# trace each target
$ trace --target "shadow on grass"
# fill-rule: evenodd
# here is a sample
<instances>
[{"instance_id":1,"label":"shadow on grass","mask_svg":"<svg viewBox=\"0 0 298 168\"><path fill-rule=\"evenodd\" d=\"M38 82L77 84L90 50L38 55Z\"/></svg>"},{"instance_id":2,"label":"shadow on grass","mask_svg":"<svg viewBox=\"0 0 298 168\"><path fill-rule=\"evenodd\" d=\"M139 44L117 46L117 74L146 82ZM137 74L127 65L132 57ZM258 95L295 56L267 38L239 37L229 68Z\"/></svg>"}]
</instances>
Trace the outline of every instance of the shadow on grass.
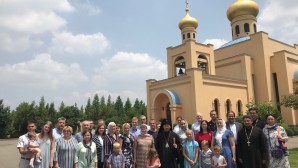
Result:
<instances>
[{"instance_id":1,"label":"shadow on grass","mask_svg":"<svg viewBox=\"0 0 298 168\"><path fill-rule=\"evenodd\" d=\"M298 156L298 148L292 148L294 149L289 149L290 156L289 157L290 166L294 168L294 167L297 168L298 166L298 158L297 160Z\"/></svg>"}]
</instances>

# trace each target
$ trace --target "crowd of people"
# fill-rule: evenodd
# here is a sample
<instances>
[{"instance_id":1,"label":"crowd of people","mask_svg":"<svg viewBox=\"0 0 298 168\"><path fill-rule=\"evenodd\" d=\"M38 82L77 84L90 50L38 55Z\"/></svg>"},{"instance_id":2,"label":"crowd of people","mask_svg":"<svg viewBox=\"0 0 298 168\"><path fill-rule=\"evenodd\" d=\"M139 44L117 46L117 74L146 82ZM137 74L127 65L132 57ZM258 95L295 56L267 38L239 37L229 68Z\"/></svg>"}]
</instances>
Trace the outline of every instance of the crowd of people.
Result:
<instances>
[{"instance_id":1,"label":"crowd of people","mask_svg":"<svg viewBox=\"0 0 298 168\"><path fill-rule=\"evenodd\" d=\"M19 141L17 147L21 156L19 166L21 168L130 168L214 168L224 167L231 168L277 168L281 167L289 168L288 152L285 144L288 138L284 128L276 123L276 119L274 115L268 114L265 121L258 119L258 110L255 108L250 108L247 116L243 116L243 124L239 123L235 121L235 113L231 111L227 113L227 122L223 119L218 117L216 111L210 110L210 121L205 120L201 113L195 114L196 122L192 124L190 128L188 122L181 115L176 118L176 124L174 128L170 119L164 119L160 122L150 119L148 126L146 116L133 117L130 123L125 123L121 125L111 122L106 125L105 121L102 119L97 120L97 126L94 126L93 120L86 120L82 122L82 127L81 132L74 134L72 127L66 125L66 120L64 117L58 118L55 129L50 121L45 122L40 133L36 134L36 124L33 122L28 122L28 133L19 137Z\"/></svg>"}]
</instances>

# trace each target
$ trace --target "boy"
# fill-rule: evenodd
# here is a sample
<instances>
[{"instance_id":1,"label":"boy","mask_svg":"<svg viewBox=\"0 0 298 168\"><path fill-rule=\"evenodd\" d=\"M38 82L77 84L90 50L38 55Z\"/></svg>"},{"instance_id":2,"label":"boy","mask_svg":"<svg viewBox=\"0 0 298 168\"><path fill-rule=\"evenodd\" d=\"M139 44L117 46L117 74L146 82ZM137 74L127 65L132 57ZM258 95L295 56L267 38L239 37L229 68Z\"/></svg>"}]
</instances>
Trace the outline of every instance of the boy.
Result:
<instances>
[{"instance_id":1,"label":"boy","mask_svg":"<svg viewBox=\"0 0 298 168\"><path fill-rule=\"evenodd\" d=\"M107 160L108 168L125 168L125 158L123 154L121 152L121 148L120 143L116 142L113 145L113 152L109 157Z\"/></svg>"}]
</instances>

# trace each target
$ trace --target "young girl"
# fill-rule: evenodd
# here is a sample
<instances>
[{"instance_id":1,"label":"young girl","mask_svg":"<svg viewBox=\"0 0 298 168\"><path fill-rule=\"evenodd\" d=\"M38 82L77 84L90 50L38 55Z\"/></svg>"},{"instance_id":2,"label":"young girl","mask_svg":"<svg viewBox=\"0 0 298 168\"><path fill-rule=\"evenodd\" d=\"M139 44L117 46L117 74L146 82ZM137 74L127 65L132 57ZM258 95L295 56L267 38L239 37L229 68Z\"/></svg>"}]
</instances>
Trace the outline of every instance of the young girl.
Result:
<instances>
[{"instance_id":1,"label":"young girl","mask_svg":"<svg viewBox=\"0 0 298 168\"><path fill-rule=\"evenodd\" d=\"M201 147L202 149L199 156L199 168L211 168L212 152L209 147L209 144L207 140L203 140L201 143Z\"/></svg>"},{"instance_id":2,"label":"young girl","mask_svg":"<svg viewBox=\"0 0 298 168\"><path fill-rule=\"evenodd\" d=\"M28 133L29 143L29 147L27 148L32 149L33 153L33 154L30 159L30 163L29 164L30 168L33 168L34 166L34 161L37 161L35 162L40 163L41 161L41 151L39 147L39 143L38 145L36 138L36 133L34 132L30 132Z\"/></svg>"},{"instance_id":3,"label":"young girl","mask_svg":"<svg viewBox=\"0 0 298 168\"><path fill-rule=\"evenodd\" d=\"M183 150L182 150L184 158L184 168L190 168L197 167L198 163L197 160L199 151L199 147L198 143L194 140L193 135L193 131L191 130L186 130L185 133L187 137L186 141L183 144Z\"/></svg>"},{"instance_id":4,"label":"young girl","mask_svg":"<svg viewBox=\"0 0 298 168\"><path fill-rule=\"evenodd\" d=\"M214 156L212 158L211 164L212 168L225 168L227 165L227 163L225 159L221 154L220 156L221 151L221 147L216 145L214 148Z\"/></svg>"},{"instance_id":5,"label":"young girl","mask_svg":"<svg viewBox=\"0 0 298 168\"><path fill-rule=\"evenodd\" d=\"M160 162L160 158L159 160L157 152L155 148L150 148L148 153L147 162L147 167L150 168L159 168L161 166Z\"/></svg>"}]
</instances>

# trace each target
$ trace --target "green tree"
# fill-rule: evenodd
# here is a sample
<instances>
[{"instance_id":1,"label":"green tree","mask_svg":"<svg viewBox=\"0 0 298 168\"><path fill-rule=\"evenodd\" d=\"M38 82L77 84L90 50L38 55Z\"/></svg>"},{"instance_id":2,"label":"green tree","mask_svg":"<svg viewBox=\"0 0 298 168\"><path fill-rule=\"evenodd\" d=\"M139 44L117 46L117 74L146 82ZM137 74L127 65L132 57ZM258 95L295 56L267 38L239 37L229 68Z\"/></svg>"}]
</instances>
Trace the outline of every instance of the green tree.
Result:
<instances>
[{"instance_id":1,"label":"green tree","mask_svg":"<svg viewBox=\"0 0 298 168\"><path fill-rule=\"evenodd\" d=\"M53 102L51 103L50 104L48 110L48 114L47 114L50 121L52 121L53 124L56 123L57 117L56 118L57 112L55 109L55 106Z\"/></svg>"},{"instance_id":2,"label":"green tree","mask_svg":"<svg viewBox=\"0 0 298 168\"><path fill-rule=\"evenodd\" d=\"M80 110L79 111L78 107L74 106L66 106L61 112L60 110L60 115L66 118L67 125L71 126L72 128L73 126L74 132L78 129L78 128L80 125L80 121L82 120L82 116Z\"/></svg>"},{"instance_id":3,"label":"green tree","mask_svg":"<svg viewBox=\"0 0 298 168\"><path fill-rule=\"evenodd\" d=\"M93 111L93 107L92 107L90 98L88 98L87 103L87 105L85 107L85 119L90 118L92 115Z\"/></svg>"},{"instance_id":4,"label":"green tree","mask_svg":"<svg viewBox=\"0 0 298 168\"><path fill-rule=\"evenodd\" d=\"M11 121L12 123L11 118L12 120L11 116L10 109L9 107L5 107L2 99L0 99L0 129L1 127L0 132L0 138L6 138L6 135L11 134L12 128Z\"/></svg>"},{"instance_id":5,"label":"green tree","mask_svg":"<svg viewBox=\"0 0 298 168\"><path fill-rule=\"evenodd\" d=\"M14 127L17 132L17 134L18 136L26 133L27 131L27 125L28 121L32 121L36 122L35 113L36 108L35 107L35 103L33 100L31 104L30 104L27 102L23 102L17 106L15 111L14 112L15 114Z\"/></svg>"}]
</instances>

